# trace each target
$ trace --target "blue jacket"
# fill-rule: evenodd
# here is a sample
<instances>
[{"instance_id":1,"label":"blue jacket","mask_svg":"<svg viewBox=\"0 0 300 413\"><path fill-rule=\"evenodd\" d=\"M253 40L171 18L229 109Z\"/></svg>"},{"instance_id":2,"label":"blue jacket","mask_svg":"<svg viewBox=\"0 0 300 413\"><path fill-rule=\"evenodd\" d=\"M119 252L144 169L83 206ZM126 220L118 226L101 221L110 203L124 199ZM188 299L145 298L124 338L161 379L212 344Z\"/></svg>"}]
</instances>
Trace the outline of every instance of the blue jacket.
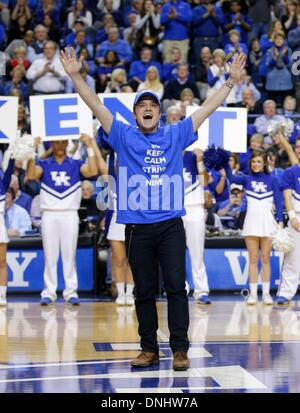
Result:
<instances>
[{"instance_id":1,"label":"blue jacket","mask_svg":"<svg viewBox=\"0 0 300 413\"><path fill-rule=\"evenodd\" d=\"M29 90L28 86L25 82L21 81L18 85L17 87L13 85L13 83L12 81L8 81L4 84L3 88L3 92L5 96L9 96L11 92L11 90L15 88L19 89L22 93L25 101L28 101L29 97Z\"/></svg>"},{"instance_id":2,"label":"blue jacket","mask_svg":"<svg viewBox=\"0 0 300 413\"><path fill-rule=\"evenodd\" d=\"M189 24L192 23L192 11L190 5L184 1L178 0L178 2L171 0L161 8L161 25L165 27L164 40L185 40L189 38ZM174 20L169 18L171 8L176 9L178 15Z\"/></svg>"},{"instance_id":3,"label":"blue jacket","mask_svg":"<svg viewBox=\"0 0 300 413\"><path fill-rule=\"evenodd\" d=\"M193 29L195 37L216 37L220 35L219 29L224 23L224 15L222 10L219 6L215 6L216 16L214 17L209 16L209 17L205 16L207 12L207 8L201 5L194 8L192 12L193 18Z\"/></svg>"},{"instance_id":4,"label":"blue jacket","mask_svg":"<svg viewBox=\"0 0 300 413\"><path fill-rule=\"evenodd\" d=\"M150 66L156 66L158 70L160 75L160 79L162 79L162 74L161 65L159 62L151 60L149 63L144 63L140 60L132 62L132 63L130 67L129 75L129 79L136 77L143 81L145 80L147 71Z\"/></svg>"},{"instance_id":5,"label":"blue jacket","mask_svg":"<svg viewBox=\"0 0 300 413\"><path fill-rule=\"evenodd\" d=\"M287 53L282 57L279 58L276 63L273 54L273 48L268 50L267 55L266 61L267 71L266 80L266 84L265 89L271 91L284 91L293 89L293 85L292 76L290 71L291 55L291 50L289 49ZM280 53L285 46L284 45L279 49Z\"/></svg>"},{"instance_id":6,"label":"blue jacket","mask_svg":"<svg viewBox=\"0 0 300 413\"><path fill-rule=\"evenodd\" d=\"M241 37L240 36L240 41L246 44L248 44L248 32L243 28L239 22L235 22L231 30L235 30L239 32ZM224 25L226 25L233 22L236 16L235 14L230 13L225 16L225 21ZM252 26L252 21L251 17L241 14L241 17L243 21ZM224 37L225 43L225 45L228 41L228 35L227 33Z\"/></svg>"},{"instance_id":7,"label":"blue jacket","mask_svg":"<svg viewBox=\"0 0 300 413\"><path fill-rule=\"evenodd\" d=\"M129 44L126 40L119 39L116 43L112 43L108 40L105 41L100 45L95 57L104 57L108 50L113 50L117 53L119 58L127 63L131 61L132 59L132 50Z\"/></svg>"}]
</instances>

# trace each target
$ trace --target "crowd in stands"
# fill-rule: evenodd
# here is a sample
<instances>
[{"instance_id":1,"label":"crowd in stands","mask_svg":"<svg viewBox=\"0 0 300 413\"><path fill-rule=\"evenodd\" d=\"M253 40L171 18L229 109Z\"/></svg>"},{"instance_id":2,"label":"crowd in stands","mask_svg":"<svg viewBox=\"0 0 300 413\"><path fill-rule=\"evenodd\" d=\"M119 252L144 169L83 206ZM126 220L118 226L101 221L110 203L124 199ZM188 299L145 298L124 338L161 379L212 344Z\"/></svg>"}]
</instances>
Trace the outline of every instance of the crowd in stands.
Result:
<instances>
[{"instance_id":1,"label":"crowd in stands","mask_svg":"<svg viewBox=\"0 0 300 413\"><path fill-rule=\"evenodd\" d=\"M75 92L72 82L65 73L60 62L58 52L62 47L73 46L78 56L85 57L81 74L90 87L97 92L121 93L141 91L147 89L154 91L161 99L165 123L173 123L185 117L187 106L200 104L228 79L230 61L235 51L247 55L247 64L242 81L234 87L224 104L231 107L245 107L248 112L248 151L244 154L232 154L231 162L234 173L248 173L248 161L253 150L261 147L268 150L270 169L280 177L280 171L290 165L290 159L285 149L274 134L270 134L270 126L273 120L282 122L289 118L294 122L291 134L285 137L292 144L300 147L300 143L297 139L300 134L300 78L292 56L300 47L300 3L295 0L188 0L0 0L0 51L5 54L6 74L0 77L0 95L19 96L18 128L23 133L30 133L29 95ZM245 211L243 188L229 185L225 172L211 170L210 175L211 206L207 209L213 212L214 218L228 216L236 217L236 227L241 227L238 217ZM7 207L20 203L30 215L36 227L36 201L33 213L26 197L33 198L38 195L38 185L26 181L26 175L21 165L16 167L15 175L19 184L12 183ZM76 157L85 157L84 151L80 145L74 148L70 142L69 154ZM0 166L4 161L5 145L0 145ZM46 153L51 146L45 143L42 152ZM212 215L208 212L208 223Z\"/></svg>"}]
</instances>

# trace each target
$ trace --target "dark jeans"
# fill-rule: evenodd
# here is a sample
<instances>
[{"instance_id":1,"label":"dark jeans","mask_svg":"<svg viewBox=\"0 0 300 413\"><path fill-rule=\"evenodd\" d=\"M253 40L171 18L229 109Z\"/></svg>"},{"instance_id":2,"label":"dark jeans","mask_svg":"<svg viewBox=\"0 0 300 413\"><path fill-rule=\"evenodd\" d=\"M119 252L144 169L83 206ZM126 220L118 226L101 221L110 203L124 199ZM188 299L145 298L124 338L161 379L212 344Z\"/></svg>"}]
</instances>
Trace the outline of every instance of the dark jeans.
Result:
<instances>
[{"instance_id":1,"label":"dark jeans","mask_svg":"<svg viewBox=\"0 0 300 413\"><path fill-rule=\"evenodd\" d=\"M158 321L155 296L157 287L158 264L160 264L163 273L164 285L166 290L168 303L168 323L170 334L170 346L173 352L180 351L188 351L189 345L187 334L189 322L188 300L185 288L185 233L181 217L151 224L142 224L126 225L125 233L127 254L132 271L136 290L136 298L135 303L137 316L139 324L139 334L141 338L141 347L143 351L158 353L157 333Z\"/></svg>"}]
</instances>

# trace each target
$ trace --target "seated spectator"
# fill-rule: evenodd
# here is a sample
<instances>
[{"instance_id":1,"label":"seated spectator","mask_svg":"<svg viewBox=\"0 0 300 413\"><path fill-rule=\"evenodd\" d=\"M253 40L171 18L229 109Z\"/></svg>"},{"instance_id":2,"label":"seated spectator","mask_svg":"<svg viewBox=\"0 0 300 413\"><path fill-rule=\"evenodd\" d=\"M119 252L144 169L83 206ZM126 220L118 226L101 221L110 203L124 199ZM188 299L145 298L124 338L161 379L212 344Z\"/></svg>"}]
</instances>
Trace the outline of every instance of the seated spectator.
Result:
<instances>
[{"instance_id":1,"label":"seated spectator","mask_svg":"<svg viewBox=\"0 0 300 413\"><path fill-rule=\"evenodd\" d=\"M137 90L139 84L145 81L146 77L146 73L150 66L155 66L158 70L161 77L161 67L160 63L152 59L152 50L149 48L142 48L140 56L140 60L132 62L130 66L129 75L130 84L134 90Z\"/></svg>"},{"instance_id":2,"label":"seated spectator","mask_svg":"<svg viewBox=\"0 0 300 413\"><path fill-rule=\"evenodd\" d=\"M183 89L187 88L191 89L195 97L195 103L200 103L200 98L198 89L195 82L189 79L189 74L188 65L184 64L179 64L177 72L177 78L168 82L165 86L165 91L163 99L164 99L163 104L164 112L171 105L176 104L176 101L180 101L180 95Z\"/></svg>"},{"instance_id":3,"label":"seated spectator","mask_svg":"<svg viewBox=\"0 0 300 413\"><path fill-rule=\"evenodd\" d=\"M97 31L95 37L95 44L99 44L106 40L108 40L108 35L109 29L113 27L117 27L117 25L112 15L110 14L105 14L103 17L102 21L102 25L100 27Z\"/></svg>"},{"instance_id":4,"label":"seated spectator","mask_svg":"<svg viewBox=\"0 0 300 413\"><path fill-rule=\"evenodd\" d=\"M218 48L219 46L220 29L221 29L224 23L224 15L222 9L219 5L215 5L213 1L209 0L205 0L199 5L193 8L192 12L193 14L194 47L194 61L198 66L200 55L200 51L204 46L209 47L212 51Z\"/></svg>"},{"instance_id":5,"label":"seated spectator","mask_svg":"<svg viewBox=\"0 0 300 413\"><path fill-rule=\"evenodd\" d=\"M142 13L143 5L143 0L132 0L132 2L128 2L129 4L125 9L123 14L124 16L124 23L127 28L128 26L128 16L133 13L136 14L139 20Z\"/></svg>"},{"instance_id":6,"label":"seated spectator","mask_svg":"<svg viewBox=\"0 0 300 413\"><path fill-rule=\"evenodd\" d=\"M248 114L256 114L261 113L262 108L261 104L257 101L255 100L254 95L253 89L249 88L245 88L242 92L241 101L240 101L234 106L239 107L243 107L247 109ZM248 119L248 123L252 123L250 119Z\"/></svg>"},{"instance_id":7,"label":"seated spectator","mask_svg":"<svg viewBox=\"0 0 300 413\"><path fill-rule=\"evenodd\" d=\"M203 47L200 52L200 64L194 65L192 71L193 77L195 81L199 91L200 97L201 103L206 99L209 88L208 81L208 71L209 67L213 64L213 58L212 53L209 47Z\"/></svg>"},{"instance_id":8,"label":"seated spectator","mask_svg":"<svg viewBox=\"0 0 300 413\"><path fill-rule=\"evenodd\" d=\"M254 125L258 133L263 135L264 137L264 145L268 145L272 144L272 140L269 134L269 133L268 129L273 122L274 121L279 122L283 122L285 121L285 117L281 115L276 114L276 103L272 100L266 100L263 104L263 112L264 114L256 118Z\"/></svg>"},{"instance_id":9,"label":"seated spectator","mask_svg":"<svg viewBox=\"0 0 300 413\"><path fill-rule=\"evenodd\" d=\"M216 210L218 209L219 205L221 202L229 199L229 187L228 182L224 168L219 171L212 169L209 172L210 179L209 180L209 184L208 186L216 201L215 206Z\"/></svg>"},{"instance_id":10,"label":"seated spectator","mask_svg":"<svg viewBox=\"0 0 300 413\"><path fill-rule=\"evenodd\" d=\"M84 23L84 28L91 27L92 25L92 13L86 8L83 0L76 0L72 9L68 14L67 20L68 28L72 30L74 25L75 21L79 19Z\"/></svg>"},{"instance_id":11,"label":"seated spectator","mask_svg":"<svg viewBox=\"0 0 300 413\"><path fill-rule=\"evenodd\" d=\"M288 44L290 48L294 51L295 51L299 50L300 46L300 13L298 13L297 16L297 27L292 30L289 31L288 36Z\"/></svg>"},{"instance_id":12,"label":"seated spectator","mask_svg":"<svg viewBox=\"0 0 300 413\"><path fill-rule=\"evenodd\" d=\"M250 139L250 144L248 148L246 153L240 153L239 158L240 167L240 171L245 174L249 174L249 162L253 151L258 150L263 148L264 142L264 138L262 134L256 133L256 134L252 135Z\"/></svg>"},{"instance_id":13,"label":"seated spectator","mask_svg":"<svg viewBox=\"0 0 300 413\"><path fill-rule=\"evenodd\" d=\"M11 22L12 24L18 20L20 16L25 16L27 21L30 21L32 18L32 14L30 9L28 6L27 1L23 0L17 0L15 6L12 11L11 14Z\"/></svg>"},{"instance_id":14,"label":"seated spectator","mask_svg":"<svg viewBox=\"0 0 300 413\"><path fill-rule=\"evenodd\" d=\"M139 84L137 91L140 92L144 90L150 90L156 94L159 98L161 100L163 96L164 92L164 86L160 81L160 77L159 72L156 66L150 66L147 71L145 81Z\"/></svg>"},{"instance_id":15,"label":"seated spectator","mask_svg":"<svg viewBox=\"0 0 300 413\"><path fill-rule=\"evenodd\" d=\"M44 20L45 15L49 15L51 19L56 27L60 27L61 22L60 21L60 10L56 3L59 3L54 0L42 0L42 5L38 8L35 20L37 24L42 24ZM49 35L49 39L51 39Z\"/></svg>"},{"instance_id":16,"label":"seated spectator","mask_svg":"<svg viewBox=\"0 0 300 413\"><path fill-rule=\"evenodd\" d=\"M181 120L181 111L179 107L175 105L174 105L172 106L171 106L167 109L166 124L174 124Z\"/></svg>"},{"instance_id":17,"label":"seated spectator","mask_svg":"<svg viewBox=\"0 0 300 413\"><path fill-rule=\"evenodd\" d=\"M230 30L228 34L228 39L229 39L228 43L226 43L224 50L226 55L234 52L243 53L248 56L248 48L246 44L241 42L240 41L240 33L236 30Z\"/></svg>"},{"instance_id":18,"label":"seated spectator","mask_svg":"<svg viewBox=\"0 0 300 413\"><path fill-rule=\"evenodd\" d=\"M88 74L93 77L95 77L97 68L94 60L92 60L86 47L87 46L83 46L78 52L78 58L83 57L86 64L88 68Z\"/></svg>"},{"instance_id":19,"label":"seated spectator","mask_svg":"<svg viewBox=\"0 0 300 413\"><path fill-rule=\"evenodd\" d=\"M25 74L24 70L22 66L15 66L11 73L12 80L5 82L3 89L3 91L4 95L9 96L11 93L12 89L19 89L22 93L24 99L28 104L29 96L29 92L28 85L22 80Z\"/></svg>"},{"instance_id":20,"label":"seated spectator","mask_svg":"<svg viewBox=\"0 0 300 413\"><path fill-rule=\"evenodd\" d=\"M238 103L242 101L242 95L244 90L247 89L251 89L253 93L253 98L256 102L260 100L261 98L261 94L257 89L253 83L252 80L251 76L248 75L246 69L244 69L242 75L240 82L236 85L236 102Z\"/></svg>"},{"instance_id":21,"label":"seated spectator","mask_svg":"<svg viewBox=\"0 0 300 413\"><path fill-rule=\"evenodd\" d=\"M160 24L160 14L157 14L152 0L145 0L143 4L142 12L141 14L141 18L136 21L136 26L138 30L137 33L137 46L139 50L144 47L148 47L156 51L159 42Z\"/></svg>"},{"instance_id":22,"label":"seated spectator","mask_svg":"<svg viewBox=\"0 0 300 413\"><path fill-rule=\"evenodd\" d=\"M15 191L11 188L9 188L6 195L5 204L5 219L7 231L9 237L18 237L25 234L26 231L30 231L32 228L31 224L31 220L28 212L23 208L15 203Z\"/></svg>"},{"instance_id":23,"label":"seated spectator","mask_svg":"<svg viewBox=\"0 0 300 413\"><path fill-rule=\"evenodd\" d=\"M283 102L283 107L278 109L278 114L281 114L287 118L290 118L296 115L296 116L299 115L296 111L296 101L295 97L291 96L286 96L286 97Z\"/></svg>"},{"instance_id":24,"label":"seated spectator","mask_svg":"<svg viewBox=\"0 0 300 413\"><path fill-rule=\"evenodd\" d=\"M199 106L198 104L194 102L194 95L192 90L188 88L184 88L180 95L180 101L176 103L176 107L179 108L180 112L182 118L185 118L187 114L186 113L187 106Z\"/></svg>"},{"instance_id":25,"label":"seated spectator","mask_svg":"<svg viewBox=\"0 0 300 413\"><path fill-rule=\"evenodd\" d=\"M102 9L98 11L96 19L102 21L104 15L108 14L112 15L114 20L116 23L118 27L124 27L124 21L122 13L117 9L114 8L114 1L112 0L103 0L103 4Z\"/></svg>"},{"instance_id":26,"label":"seated spectator","mask_svg":"<svg viewBox=\"0 0 300 413\"><path fill-rule=\"evenodd\" d=\"M138 51L142 48L138 46L138 38L137 19L137 15L133 13L132 13L128 15L128 20L129 26L125 28L123 32L123 36L124 40L128 41L133 51L133 56L134 60L137 58L136 55L138 56Z\"/></svg>"},{"instance_id":27,"label":"seated spectator","mask_svg":"<svg viewBox=\"0 0 300 413\"><path fill-rule=\"evenodd\" d=\"M230 2L230 12L225 15L223 30L227 33L232 29L237 30L240 34L241 38L241 42L248 45L248 33L251 31L252 21L251 17L243 14L242 12L241 4L239 0L234 0ZM224 37L224 44L226 44L228 40L228 36L226 34Z\"/></svg>"},{"instance_id":28,"label":"seated spectator","mask_svg":"<svg viewBox=\"0 0 300 413\"><path fill-rule=\"evenodd\" d=\"M52 40L58 44L61 44L62 34L61 29L60 31L60 26L56 26L53 18L50 13L45 13L47 14L44 14L42 22L41 22L46 28L48 32L48 36L49 40Z\"/></svg>"},{"instance_id":29,"label":"seated spectator","mask_svg":"<svg viewBox=\"0 0 300 413\"><path fill-rule=\"evenodd\" d=\"M5 54L7 58L7 59L11 59L15 57L14 54L15 49L21 47L25 48L26 53L26 57L27 59L27 54L28 48L34 41L34 32L31 30L27 30L25 34L24 39L16 39L9 43L5 50Z\"/></svg>"},{"instance_id":30,"label":"seated spectator","mask_svg":"<svg viewBox=\"0 0 300 413\"><path fill-rule=\"evenodd\" d=\"M213 53L213 64L209 67L207 77L210 88L207 92L207 96L211 96L217 89L218 91L229 77L229 66L226 60L225 52L221 49L216 49ZM229 95L225 101L227 105L234 104L236 103L236 94L237 86L235 85L232 89Z\"/></svg>"},{"instance_id":31,"label":"seated spectator","mask_svg":"<svg viewBox=\"0 0 300 413\"><path fill-rule=\"evenodd\" d=\"M88 74L88 65L84 63L83 64L79 72L81 76L87 84L91 90L96 91L95 85L95 81L93 77L89 75ZM71 78L68 77L66 81L66 84L65 93L76 93L76 89L72 82Z\"/></svg>"},{"instance_id":32,"label":"seated spectator","mask_svg":"<svg viewBox=\"0 0 300 413\"><path fill-rule=\"evenodd\" d=\"M16 175L12 175L10 186L13 190L15 195L14 199L14 203L18 205L23 208L30 214L31 208L32 199L31 196L20 190L20 186L18 177Z\"/></svg>"},{"instance_id":33,"label":"seated spectator","mask_svg":"<svg viewBox=\"0 0 300 413\"><path fill-rule=\"evenodd\" d=\"M273 134L272 135L272 144L269 149L273 150L276 154L277 158L277 167L285 169L289 166L290 166L289 162L289 158L287 153L284 147L280 141L279 135L275 133Z\"/></svg>"},{"instance_id":34,"label":"seated spectator","mask_svg":"<svg viewBox=\"0 0 300 413\"><path fill-rule=\"evenodd\" d=\"M186 63L188 59L189 41L189 26L192 22L192 13L191 6L187 3L181 0L168 2L162 6L160 19L162 27L164 25L163 50L163 63L167 63L171 61L171 51L174 47L178 47L181 51L182 58L182 62Z\"/></svg>"},{"instance_id":35,"label":"seated spectator","mask_svg":"<svg viewBox=\"0 0 300 413\"><path fill-rule=\"evenodd\" d=\"M121 89L121 93L132 93L134 92L130 85L127 83L123 84L121 84L120 89Z\"/></svg>"},{"instance_id":36,"label":"seated spectator","mask_svg":"<svg viewBox=\"0 0 300 413\"><path fill-rule=\"evenodd\" d=\"M28 60L32 63L35 60L43 57L44 49L44 47L47 41L48 37L48 30L42 25L38 25L34 28L34 32L35 40L28 46L27 55Z\"/></svg>"},{"instance_id":37,"label":"seated spectator","mask_svg":"<svg viewBox=\"0 0 300 413\"><path fill-rule=\"evenodd\" d=\"M249 73L255 86L260 89L264 88L263 87L263 80L260 71L260 67L262 62L263 56L263 54L261 50L259 40L255 38L251 41L250 45L250 49L248 58L249 68Z\"/></svg>"},{"instance_id":38,"label":"seated spectator","mask_svg":"<svg viewBox=\"0 0 300 413\"><path fill-rule=\"evenodd\" d=\"M57 53L57 45L52 41L47 41L44 48L44 54L43 58L38 59L34 61L28 70L26 76L29 81L31 81L32 85L33 94L61 93L65 91L65 86L66 74L63 68Z\"/></svg>"},{"instance_id":39,"label":"seated spectator","mask_svg":"<svg viewBox=\"0 0 300 413\"><path fill-rule=\"evenodd\" d=\"M114 50L108 50L105 55L104 60L98 67L98 78L100 82L100 91L103 91L106 87L107 84L111 77L113 70L120 68L125 69L124 65L120 60L117 54Z\"/></svg>"},{"instance_id":40,"label":"seated spectator","mask_svg":"<svg viewBox=\"0 0 300 413\"><path fill-rule=\"evenodd\" d=\"M107 84L106 88L104 92L107 93L118 93L122 92L121 88L123 87L121 86L127 83L126 71L123 69L116 69L112 72L111 77L111 79Z\"/></svg>"},{"instance_id":41,"label":"seated spectator","mask_svg":"<svg viewBox=\"0 0 300 413\"><path fill-rule=\"evenodd\" d=\"M74 41L71 45L75 50L78 56L79 51L84 47L86 47L89 53L89 57L93 57L94 53L93 46L90 42L90 40L85 31L83 30L78 30L75 35L75 37Z\"/></svg>"},{"instance_id":42,"label":"seated spectator","mask_svg":"<svg viewBox=\"0 0 300 413\"><path fill-rule=\"evenodd\" d=\"M96 197L94 195L94 188L93 184L89 181L88 180L84 180L81 185L82 191L82 198L81 202L80 207L84 207L87 208L87 218L91 218L95 221L97 221L99 214L99 210L97 207L96 201Z\"/></svg>"},{"instance_id":43,"label":"seated spectator","mask_svg":"<svg viewBox=\"0 0 300 413\"><path fill-rule=\"evenodd\" d=\"M242 229L246 210L247 210L247 206L245 194L242 185L232 184L230 186L230 195L228 200L222 201L219 205L217 213L218 217L231 217L234 222L230 221L227 225L226 222L221 220L223 226L228 227L232 229Z\"/></svg>"},{"instance_id":44,"label":"seated spectator","mask_svg":"<svg viewBox=\"0 0 300 413\"><path fill-rule=\"evenodd\" d=\"M25 73L28 68L29 68L30 64L29 60L26 57L26 51L24 47L20 46L14 49L14 56L8 63L8 70L16 68L14 67L18 67Z\"/></svg>"},{"instance_id":45,"label":"seated spectator","mask_svg":"<svg viewBox=\"0 0 300 413\"><path fill-rule=\"evenodd\" d=\"M282 25L286 35L290 32L288 31L295 29L297 26L297 13L299 10L299 2L296 0L287 0L286 3L286 12L281 18Z\"/></svg>"},{"instance_id":46,"label":"seated spectator","mask_svg":"<svg viewBox=\"0 0 300 413\"><path fill-rule=\"evenodd\" d=\"M18 18L11 26L8 33L8 42L10 42L14 40L15 39L20 39L24 38L26 31L32 28L32 25L30 19L27 19L26 15L20 15Z\"/></svg>"},{"instance_id":47,"label":"seated spectator","mask_svg":"<svg viewBox=\"0 0 300 413\"><path fill-rule=\"evenodd\" d=\"M181 59L181 52L179 48L174 47L171 52L171 61L168 63L164 63L162 66L162 77L165 82L167 82L171 80L175 80L177 76L177 71L179 63L180 65Z\"/></svg>"},{"instance_id":48,"label":"seated spectator","mask_svg":"<svg viewBox=\"0 0 300 413\"><path fill-rule=\"evenodd\" d=\"M291 50L286 45L284 36L281 32L274 35L274 46L267 51L266 66L267 66L266 83L265 87L269 94L269 98L275 101L279 106L282 106L284 98L293 91L293 84L292 75L290 70L291 60Z\"/></svg>"},{"instance_id":49,"label":"seated spectator","mask_svg":"<svg viewBox=\"0 0 300 413\"><path fill-rule=\"evenodd\" d=\"M99 64L103 62L105 55L108 50L114 50L118 55L122 62L129 63L132 59L132 51L130 46L128 42L119 38L119 32L118 28L113 27L109 29L108 36L108 40L107 40L100 44L97 50L96 55L96 59Z\"/></svg>"}]
</instances>

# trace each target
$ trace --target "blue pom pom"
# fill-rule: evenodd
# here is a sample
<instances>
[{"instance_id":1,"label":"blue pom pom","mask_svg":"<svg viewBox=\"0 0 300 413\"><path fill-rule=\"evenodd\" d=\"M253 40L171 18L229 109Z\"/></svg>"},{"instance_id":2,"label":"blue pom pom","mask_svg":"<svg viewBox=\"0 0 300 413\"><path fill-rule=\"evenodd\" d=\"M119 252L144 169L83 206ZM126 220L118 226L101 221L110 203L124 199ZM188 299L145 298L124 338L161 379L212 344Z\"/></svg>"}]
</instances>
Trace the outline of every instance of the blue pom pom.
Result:
<instances>
[{"instance_id":1,"label":"blue pom pom","mask_svg":"<svg viewBox=\"0 0 300 413\"><path fill-rule=\"evenodd\" d=\"M214 169L218 171L219 170L224 168L228 165L230 154L230 152L225 150L222 148L216 148L215 145L211 145L213 146L209 147L205 150L203 160L206 168L209 169Z\"/></svg>"}]
</instances>

